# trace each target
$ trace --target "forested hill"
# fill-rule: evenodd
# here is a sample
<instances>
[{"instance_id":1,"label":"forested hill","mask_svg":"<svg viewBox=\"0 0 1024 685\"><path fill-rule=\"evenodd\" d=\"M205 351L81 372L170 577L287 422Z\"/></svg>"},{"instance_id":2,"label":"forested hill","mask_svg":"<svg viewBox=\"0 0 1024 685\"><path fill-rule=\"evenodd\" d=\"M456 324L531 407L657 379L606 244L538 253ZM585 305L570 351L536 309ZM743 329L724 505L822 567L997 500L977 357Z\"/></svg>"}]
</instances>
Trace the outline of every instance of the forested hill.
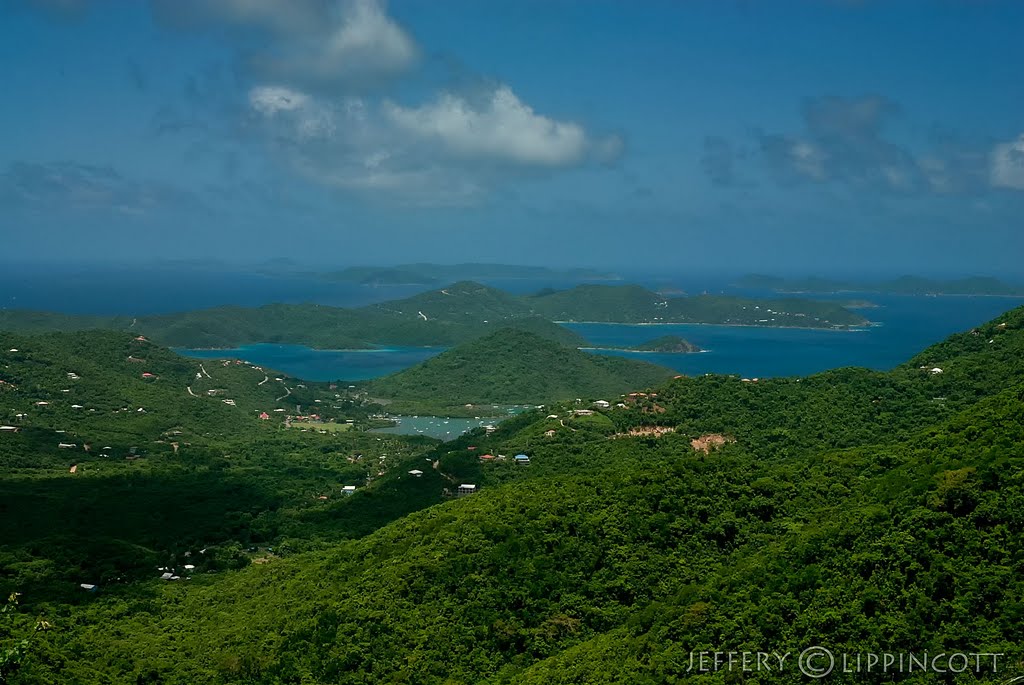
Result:
<instances>
[{"instance_id":1,"label":"forested hill","mask_svg":"<svg viewBox=\"0 0 1024 685\"><path fill-rule=\"evenodd\" d=\"M814 277L802 279L788 279L774 276L751 274L740 279L737 285L748 288L760 288L791 293L820 293L857 292L908 295L969 295L992 296L1024 296L1024 288L1006 283L996 278L980 276L948 280L933 279L908 275L884 281L853 281Z\"/></svg>"},{"instance_id":2,"label":"forested hill","mask_svg":"<svg viewBox=\"0 0 1024 685\"><path fill-rule=\"evenodd\" d=\"M1024 540L1024 310L1015 310L973 332L957 335L889 374L849 368L807 378L752 382L723 376L679 378L606 409L572 401L510 419L491 434L478 432L438 448L421 478L408 475L396 483L476 483L477 493L405 516L359 539L304 553L276 555L239 571L195 572L190 581L134 583L60 603L31 603L31 613L15 613L18 636L40 615L53 627L37 633L13 685L42 682L285 683L289 682L542 684L687 682L691 650L746 649L794 652L819 644L835 652L991 652L1005 654L998 674L982 673L979 681L1003 682L1019 672ZM798 669L771 673L768 682L805 683ZM697 676L712 683L732 682L721 672ZM528 466L511 457L527 453ZM991 369L976 378L968 370Z\"/></svg>"},{"instance_id":3,"label":"forested hill","mask_svg":"<svg viewBox=\"0 0 1024 685\"><path fill-rule=\"evenodd\" d=\"M659 384L676 374L672 370L644 362L590 354L547 340L529 332L508 328L454 348L406 370L367 383L365 387L372 397L384 398L400 406L412 408L412 413L442 412L470 404L541 404L581 397L614 399L627 391Z\"/></svg>"},{"instance_id":4,"label":"forested hill","mask_svg":"<svg viewBox=\"0 0 1024 685\"><path fill-rule=\"evenodd\" d=\"M450 346L492 333L502 327L515 326L571 346L586 344L578 336L553 321L592 321L638 323L675 322L825 328L863 326L867 320L837 304L802 300L758 300L712 295L666 298L638 286L581 286L570 290L519 296L473 282L466 281L408 298L352 309L312 304L272 304L254 308L227 306L179 313L136 317L77 315L21 310L0 310L0 329L12 332L40 332L105 329L142 334L162 344L176 347L223 348L259 342L301 344L324 349L360 349L381 345Z\"/></svg>"},{"instance_id":5,"label":"forested hill","mask_svg":"<svg viewBox=\"0 0 1024 685\"><path fill-rule=\"evenodd\" d=\"M524 316L538 316L555 321L588 321L618 323L705 323L743 325L837 328L866 325L867 320L835 303L800 299L760 300L720 295L666 297L637 285L582 285L566 290L545 290L532 295L516 296L473 282L460 282L448 287L401 300L375 305L367 309L408 320L424 316L464 322L511 321Z\"/></svg>"},{"instance_id":6,"label":"forested hill","mask_svg":"<svg viewBox=\"0 0 1024 685\"><path fill-rule=\"evenodd\" d=\"M524 313L513 321L469 321L462 315L424 317L413 311L411 316L403 316L398 312L377 311L371 308L349 309L311 304L273 304L254 308L227 306L181 313L140 317L115 317L83 316L14 310L0 310L0 329L15 332L45 332L101 329L140 333L164 345L175 347L211 348L227 348L259 342L299 344L322 349L366 349L382 345L433 346L450 346L481 336L505 326L512 325L568 345L581 345L586 342L572 331L540 317Z\"/></svg>"}]
</instances>

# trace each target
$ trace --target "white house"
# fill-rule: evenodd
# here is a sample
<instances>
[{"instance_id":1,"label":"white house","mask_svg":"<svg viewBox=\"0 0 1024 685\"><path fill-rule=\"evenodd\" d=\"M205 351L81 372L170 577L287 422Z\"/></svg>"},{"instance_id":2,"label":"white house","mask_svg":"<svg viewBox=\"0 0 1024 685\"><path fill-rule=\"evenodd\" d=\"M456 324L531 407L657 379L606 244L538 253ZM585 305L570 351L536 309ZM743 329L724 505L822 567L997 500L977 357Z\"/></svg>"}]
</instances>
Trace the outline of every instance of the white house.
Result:
<instances>
[{"instance_id":1,"label":"white house","mask_svg":"<svg viewBox=\"0 0 1024 685\"><path fill-rule=\"evenodd\" d=\"M477 486L474 484L459 484L456 494L457 497L462 497L476 492Z\"/></svg>"}]
</instances>

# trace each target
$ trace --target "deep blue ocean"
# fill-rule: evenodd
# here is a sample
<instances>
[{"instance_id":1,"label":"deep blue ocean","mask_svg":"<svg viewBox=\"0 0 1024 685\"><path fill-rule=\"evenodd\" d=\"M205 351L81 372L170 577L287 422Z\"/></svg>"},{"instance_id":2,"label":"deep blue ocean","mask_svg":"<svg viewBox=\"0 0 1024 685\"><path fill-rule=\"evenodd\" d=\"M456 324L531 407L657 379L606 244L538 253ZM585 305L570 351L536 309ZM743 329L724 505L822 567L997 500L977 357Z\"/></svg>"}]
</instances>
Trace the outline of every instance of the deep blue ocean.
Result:
<instances>
[{"instance_id":1,"label":"deep blue ocean","mask_svg":"<svg viewBox=\"0 0 1024 685\"><path fill-rule=\"evenodd\" d=\"M595 347L632 345L668 334L679 335L709 351L695 354L668 354L597 351L593 353L616 354L652 361L691 375L709 372L738 374L749 377L800 375L843 366L861 366L876 369L890 369L927 346L955 332L968 329L1024 303L1020 298L978 297L918 297L847 293L840 296L815 296L821 299L866 299L880 306L860 311L877 325L853 332L690 325L650 325L570 324ZM50 267L7 267L0 272L0 308L34 309L97 314L147 314L187 310L227 304L254 306L274 302L313 302L338 306L356 306L407 296L427 288L412 286L372 287L332 283L304 274L270 275L221 269L148 266L144 268ZM230 351L182 351L200 357L236 356L307 380L361 380L399 371L442 351L436 348L396 348L372 351L322 351L291 345L253 345ZM689 292L731 292L744 295L773 296L766 292L729 290L725 282L660 276L656 278L634 277L629 280L653 287L673 286ZM571 287L571 282L512 280L494 280L487 283L514 292L530 292L546 287Z\"/></svg>"}]
</instances>

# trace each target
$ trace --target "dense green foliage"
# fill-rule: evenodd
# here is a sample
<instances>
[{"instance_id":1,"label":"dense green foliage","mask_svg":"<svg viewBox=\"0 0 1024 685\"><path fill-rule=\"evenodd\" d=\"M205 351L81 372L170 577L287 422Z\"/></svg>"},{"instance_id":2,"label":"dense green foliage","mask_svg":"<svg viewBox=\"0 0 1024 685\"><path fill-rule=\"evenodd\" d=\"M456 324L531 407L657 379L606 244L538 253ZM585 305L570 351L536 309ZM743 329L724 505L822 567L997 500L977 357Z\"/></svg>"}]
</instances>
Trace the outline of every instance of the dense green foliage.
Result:
<instances>
[{"instance_id":1,"label":"dense green foliage","mask_svg":"<svg viewBox=\"0 0 1024 685\"><path fill-rule=\"evenodd\" d=\"M79 582L107 583L151 576L154 567L190 549L211 548L202 565L211 570L249 562L242 547L293 540L291 547L307 547L317 541L360 535L409 511L437 501L440 494L427 477L398 497L389 482L422 459L434 441L359 432L381 408L346 397L323 384L308 383L235 361L186 359L150 342L119 333L96 331L34 336L0 335L0 426L0 492L0 590L66 598ZM319 420L285 427L300 403ZM340 487L345 484L367 485L371 490L340 503ZM317 428L339 425L351 420L351 432L321 434ZM349 500L363 500L363 507L351 507Z\"/></svg>"},{"instance_id":2,"label":"dense green foliage","mask_svg":"<svg viewBox=\"0 0 1024 685\"><path fill-rule=\"evenodd\" d=\"M365 387L372 397L389 399L396 406L420 406L443 414L449 408L472 404L541 404L580 397L616 396L630 389L659 383L675 374L669 369L638 361L590 354L550 341L528 332L510 328L454 348L403 371L367 383Z\"/></svg>"},{"instance_id":3,"label":"dense green foliage","mask_svg":"<svg viewBox=\"0 0 1024 685\"><path fill-rule=\"evenodd\" d=\"M972 277L949 280L939 280L907 275L893 279L879 282L847 281L816 277L801 279L787 279L768 275L752 274L742 278L738 283L741 287L771 289L779 292L802 293L829 293L849 291L882 293L906 295L963 295L1024 296L1024 288L1008 284L993 277Z\"/></svg>"},{"instance_id":4,"label":"dense green foliage","mask_svg":"<svg viewBox=\"0 0 1024 685\"><path fill-rule=\"evenodd\" d=\"M216 462L230 463L254 524L218 532L201 496L176 511L202 532L190 539L173 516L121 522L74 508L82 492L54 493L40 524L30 522L31 501L73 477L40 464L34 476L2 478L20 522L2 530L6 558L29 553L41 529L77 525L74 536L87 541L104 535L147 548L167 548L153 565L178 567L208 539L218 540L215 565L197 567L188 581L137 580L105 583L98 594L87 594L56 572L33 579L31 560L0 564L1 579L27 587L17 618L21 627L42 619L53 628L36 634L11 683L253 683L557 684L561 683L808 682L795 668L775 673L687 673L691 650L799 650L819 644L838 652L972 651L1005 653L1000 674L833 674L832 682L1003 682L1020 673L1024 589L1024 308L980 327L933 346L891 373L846 368L802 379L748 380L718 376L673 379L652 391L634 392L597 407L589 395L508 419L490 434L481 429L447 444L395 442L405 455L361 493L309 509L273 501L303 463L324 473L333 439L365 440L344 450L373 449L374 435L298 435L257 422L251 439L229 438L209 445L210 464L183 481L162 483L168 499L216 481ZM513 339L533 347L551 344L512 330L470 344L493 345ZM712 432L727 437L717 449L696 452L690 442ZM132 484L154 498L160 474L142 472ZM458 483L475 483L478 493L439 504ZM271 555L254 535L283 535ZM94 549L98 559L118 558L120 549ZM132 500L127 487L101 501ZM0 650L24 633L0 634ZM511 459L519 451L530 455L528 466ZM31 438L27 431L0 440Z\"/></svg>"}]
</instances>

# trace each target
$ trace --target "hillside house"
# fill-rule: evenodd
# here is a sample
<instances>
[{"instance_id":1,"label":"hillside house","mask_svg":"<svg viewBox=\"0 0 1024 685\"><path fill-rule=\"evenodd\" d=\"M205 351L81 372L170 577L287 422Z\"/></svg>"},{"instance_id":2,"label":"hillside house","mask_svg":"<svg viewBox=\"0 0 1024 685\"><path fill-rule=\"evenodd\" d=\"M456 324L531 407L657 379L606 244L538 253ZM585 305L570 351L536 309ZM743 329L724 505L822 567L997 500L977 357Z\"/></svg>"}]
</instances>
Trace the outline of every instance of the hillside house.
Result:
<instances>
[{"instance_id":1,"label":"hillside house","mask_svg":"<svg viewBox=\"0 0 1024 685\"><path fill-rule=\"evenodd\" d=\"M599 408L606 409L610 407L610 402L603 400L597 400L592 404Z\"/></svg>"},{"instance_id":2,"label":"hillside house","mask_svg":"<svg viewBox=\"0 0 1024 685\"><path fill-rule=\"evenodd\" d=\"M346 485L342 487L342 495L346 496L350 496L356 492L356 485Z\"/></svg>"},{"instance_id":3,"label":"hillside house","mask_svg":"<svg viewBox=\"0 0 1024 685\"><path fill-rule=\"evenodd\" d=\"M527 455L523 454L518 454L514 456L514 460L517 465L530 465L530 459Z\"/></svg>"},{"instance_id":4,"label":"hillside house","mask_svg":"<svg viewBox=\"0 0 1024 685\"><path fill-rule=\"evenodd\" d=\"M491 454L484 454L479 456L479 460L482 462L491 462L495 460L495 456Z\"/></svg>"},{"instance_id":5,"label":"hillside house","mask_svg":"<svg viewBox=\"0 0 1024 685\"><path fill-rule=\"evenodd\" d=\"M461 497L469 495L475 493L478 487L474 484L460 484L457 489L456 497Z\"/></svg>"},{"instance_id":6,"label":"hillside house","mask_svg":"<svg viewBox=\"0 0 1024 685\"><path fill-rule=\"evenodd\" d=\"M418 478L422 476L423 475L423 471L416 469L414 469L407 472L414 477Z\"/></svg>"}]
</instances>

